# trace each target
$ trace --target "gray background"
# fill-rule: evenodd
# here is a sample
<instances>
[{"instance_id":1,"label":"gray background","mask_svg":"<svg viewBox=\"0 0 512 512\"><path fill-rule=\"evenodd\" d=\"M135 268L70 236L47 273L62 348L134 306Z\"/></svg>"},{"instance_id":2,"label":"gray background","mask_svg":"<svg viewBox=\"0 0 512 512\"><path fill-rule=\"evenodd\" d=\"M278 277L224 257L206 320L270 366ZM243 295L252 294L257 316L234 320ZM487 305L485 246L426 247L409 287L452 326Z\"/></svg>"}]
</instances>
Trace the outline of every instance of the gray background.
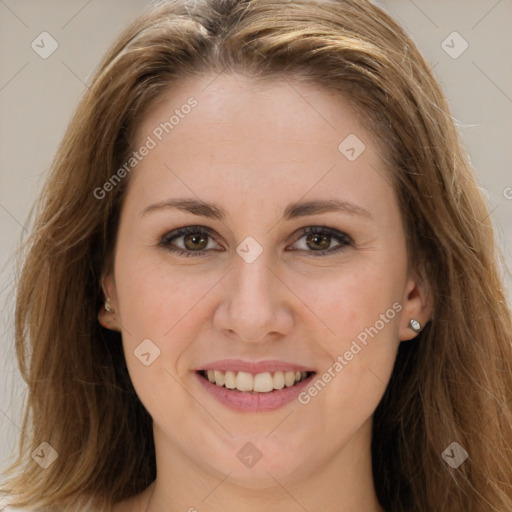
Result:
<instances>
[{"instance_id":1,"label":"gray background","mask_svg":"<svg viewBox=\"0 0 512 512\"><path fill-rule=\"evenodd\" d=\"M0 291L1 323L0 367L0 469L8 462L19 437L24 385L19 376L14 358L12 325L14 309L12 253L20 239L29 210L41 186L49 165L80 96L86 88L92 72L99 59L121 30L146 7L148 1L138 0L45 0L0 0ZM440 1L385 0L377 3L392 14L408 31L432 66L447 95L481 185L487 195L499 243L507 259L508 267L512 267L512 38L509 26L512 15L512 0L456 0ZM30 45L44 30L58 42L58 49L46 59L41 58ZM506 285L510 297L511 279L507 276ZM464 40L469 46L460 56L454 58L465 46ZM461 35L450 36L454 31Z\"/></svg>"}]
</instances>

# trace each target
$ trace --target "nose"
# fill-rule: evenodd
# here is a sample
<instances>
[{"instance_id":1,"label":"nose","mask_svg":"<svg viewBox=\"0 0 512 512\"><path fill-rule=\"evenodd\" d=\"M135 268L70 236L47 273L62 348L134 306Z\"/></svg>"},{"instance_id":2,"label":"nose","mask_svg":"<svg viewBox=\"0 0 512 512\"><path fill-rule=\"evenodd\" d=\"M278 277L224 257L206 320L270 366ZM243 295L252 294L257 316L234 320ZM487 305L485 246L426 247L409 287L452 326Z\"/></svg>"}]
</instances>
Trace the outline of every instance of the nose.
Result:
<instances>
[{"instance_id":1,"label":"nose","mask_svg":"<svg viewBox=\"0 0 512 512\"><path fill-rule=\"evenodd\" d=\"M217 330L234 340L251 343L263 343L276 340L287 335L292 330L293 320L290 301L293 295L278 276L276 269L271 267L264 251L256 260L250 263L237 256L232 269L224 282L222 293L223 299L215 312L213 323Z\"/></svg>"}]
</instances>

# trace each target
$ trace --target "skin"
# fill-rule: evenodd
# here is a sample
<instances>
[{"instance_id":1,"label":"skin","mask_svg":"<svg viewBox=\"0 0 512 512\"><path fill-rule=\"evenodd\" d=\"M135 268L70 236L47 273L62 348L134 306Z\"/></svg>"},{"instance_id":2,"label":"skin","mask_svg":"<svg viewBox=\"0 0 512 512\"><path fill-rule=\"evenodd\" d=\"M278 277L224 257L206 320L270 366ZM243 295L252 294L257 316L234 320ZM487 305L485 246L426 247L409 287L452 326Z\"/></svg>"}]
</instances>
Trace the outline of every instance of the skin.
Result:
<instances>
[{"instance_id":1,"label":"skin","mask_svg":"<svg viewBox=\"0 0 512 512\"><path fill-rule=\"evenodd\" d=\"M237 75L212 75L183 81L146 115L138 133L138 148L159 124L193 95L199 103L133 170L121 214L112 272L101 281L114 312L100 311L99 320L104 326L121 332L128 369L138 396L153 418L158 477L144 492L115 506L114 512L172 510L218 512L267 510L283 512L305 510L381 511L374 490L370 453L372 416L386 388L400 342L413 339L417 334L407 325L412 317L424 325L430 317L430 302L414 271L408 267L405 237L397 199L375 145L348 102L341 96L317 87L283 79L262 86ZM274 411L240 413L217 402L202 388L194 370L211 361L226 358L253 360L277 359L304 365L322 374L349 349L358 334L374 324L396 302L403 307L322 390L304 406L296 400ZM281 219L285 206L298 200L341 199L368 210L369 216L341 210L288 220ZM207 244L189 241L189 251L207 248L203 256L181 256L160 245L163 236L176 228L197 225L211 229ZM141 215L145 207L171 198L192 198L219 205L228 212L223 220L202 217L182 210L164 208ZM319 245L300 231L307 226L324 226L348 235L354 243L344 246L337 237L327 237L327 248L344 247L341 251L316 257ZM352 162L337 149L348 134L356 134L367 148ZM132 353L143 339L149 339L160 349L160 356L146 367ZM250 235L264 250L250 265L235 250ZM236 453L250 441L263 456L251 469L240 462ZM185 249L185 236L173 239L174 247Z\"/></svg>"}]
</instances>

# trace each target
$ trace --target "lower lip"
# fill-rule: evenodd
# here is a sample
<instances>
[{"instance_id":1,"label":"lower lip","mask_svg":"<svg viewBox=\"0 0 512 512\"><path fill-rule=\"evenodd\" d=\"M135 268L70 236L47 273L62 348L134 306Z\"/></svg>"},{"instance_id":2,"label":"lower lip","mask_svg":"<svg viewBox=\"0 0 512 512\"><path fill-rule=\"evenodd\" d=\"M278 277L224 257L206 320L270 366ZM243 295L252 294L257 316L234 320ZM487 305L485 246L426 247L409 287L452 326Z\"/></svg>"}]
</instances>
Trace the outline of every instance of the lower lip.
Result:
<instances>
[{"instance_id":1,"label":"lower lip","mask_svg":"<svg viewBox=\"0 0 512 512\"><path fill-rule=\"evenodd\" d=\"M226 406L234 410L244 412L256 412L276 410L295 400L300 392L309 385L314 373L304 380L293 386L264 393L254 392L243 392L226 388L211 383L206 379L197 373L195 374L203 386L213 397Z\"/></svg>"}]
</instances>

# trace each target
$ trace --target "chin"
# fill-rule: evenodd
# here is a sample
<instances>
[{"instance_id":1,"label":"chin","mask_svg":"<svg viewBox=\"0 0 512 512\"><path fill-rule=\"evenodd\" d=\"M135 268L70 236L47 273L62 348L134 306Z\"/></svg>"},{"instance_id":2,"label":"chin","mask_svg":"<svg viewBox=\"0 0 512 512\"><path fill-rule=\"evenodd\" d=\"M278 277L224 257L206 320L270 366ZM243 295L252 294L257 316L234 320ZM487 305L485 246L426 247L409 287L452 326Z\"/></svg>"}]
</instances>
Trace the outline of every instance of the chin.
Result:
<instances>
[{"instance_id":1,"label":"chin","mask_svg":"<svg viewBox=\"0 0 512 512\"><path fill-rule=\"evenodd\" d=\"M247 435L237 436L235 440L230 439L229 447L221 448L217 457L212 453L212 459L218 461L216 465L211 465L212 469L224 476L229 474L229 482L248 489L260 490L270 487L275 488L276 480L283 485L287 482L296 482L307 475L311 470L311 465L309 461L312 455L303 448L308 444L303 442L293 446L286 442L284 437L272 434L267 438L264 438L270 434L266 433L258 437Z\"/></svg>"}]
</instances>

